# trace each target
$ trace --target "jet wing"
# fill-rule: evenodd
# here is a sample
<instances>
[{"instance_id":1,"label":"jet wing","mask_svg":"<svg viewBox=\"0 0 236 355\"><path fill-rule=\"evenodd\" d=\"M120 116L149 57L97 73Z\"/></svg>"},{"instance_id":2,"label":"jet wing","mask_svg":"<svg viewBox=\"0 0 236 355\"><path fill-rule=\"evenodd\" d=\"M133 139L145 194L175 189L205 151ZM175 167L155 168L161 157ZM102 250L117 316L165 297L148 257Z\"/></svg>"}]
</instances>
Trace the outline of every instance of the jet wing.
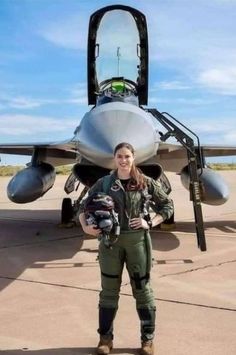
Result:
<instances>
[{"instance_id":1,"label":"jet wing","mask_svg":"<svg viewBox=\"0 0 236 355\"><path fill-rule=\"evenodd\" d=\"M76 158L78 158L78 151L76 147L76 142L73 140L69 140L62 142L36 142L30 143L0 144L0 153L4 154L21 155L27 155L32 156L35 149L39 150L43 161L51 164L54 166L64 165L74 163ZM177 171L187 164L187 160L186 149L182 146L178 144L164 143L160 142L158 151L157 152L157 158L163 166L164 170ZM236 155L236 146L225 146L203 145L202 148L205 157L230 156Z\"/></svg>"},{"instance_id":2,"label":"jet wing","mask_svg":"<svg viewBox=\"0 0 236 355\"><path fill-rule=\"evenodd\" d=\"M204 145L202 147L204 154L205 157L225 156L232 156L236 155L236 146L224 146Z\"/></svg>"},{"instance_id":3,"label":"jet wing","mask_svg":"<svg viewBox=\"0 0 236 355\"><path fill-rule=\"evenodd\" d=\"M55 166L64 165L74 163L77 156L78 156L76 148L76 142L72 140L68 140L63 142L48 142L40 143L36 142L30 143L25 144L25 143L4 144L0 144L0 153L4 154L23 155L27 155L32 156L33 152L38 149L40 153L40 159Z\"/></svg>"},{"instance_id":4,"label":"jet wing","mask_svg":"<svg viewBox=\"0 0 236 355\"><path fill-rule=\"evenodd\" d=\"M188 164L186 149L182 145L160 142L156 157L158 164L159 162L165 171L180 172L184 166ZM201 146L204 157L232 156L236 156L236 146L225 146L205 145Z\"/></svg>"},{"instance_id":5,"label":"jet wing","mask_svg":"<svg viewBox=\"0 0 236 355\"><path fill-rule=\"evenodd\" d=\"M186 149L181 145L176 144L160 143L159 148L157 154L160 155L168 155L169 160L170 159L182 159L186 157ZM205 157L229 156L233 156L236 155L236 146L225 146L205 145L201 145L202 150Z\"/></svg>"}]
</instances>

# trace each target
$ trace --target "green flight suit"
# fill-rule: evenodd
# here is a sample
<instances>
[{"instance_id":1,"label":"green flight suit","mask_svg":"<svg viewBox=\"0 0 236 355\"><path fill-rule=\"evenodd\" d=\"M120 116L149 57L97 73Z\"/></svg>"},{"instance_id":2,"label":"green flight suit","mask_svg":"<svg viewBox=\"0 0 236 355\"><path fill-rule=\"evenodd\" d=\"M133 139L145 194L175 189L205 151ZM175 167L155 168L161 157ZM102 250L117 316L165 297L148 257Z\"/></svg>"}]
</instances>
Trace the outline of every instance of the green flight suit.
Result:
<instances>
[{"instance_id":1,"label":"green flight suit","mask_svg":"<svg viewBox=\"0 0 236 355\"><path fill-rule=\"evenodd\" d=\"M137 191L135 184L129 183L129 191L125 191L121 181L117 178L116 171L110 177L109 186L104 189L104 178L99 179L89 191L89 195L95 192L104 192L113 198L115 205L115 209L118 214L121 231L117 241L112 246L112 248L108 248L101 242L99 246L99 261L101 273L101 281L102 289L100 293L99 306L99 333L103 335L112 335L113 328L112 324L118 307L119 294L121 285L123 268L125 263L129 274L133 295L136 301L136 306L141 322L141 336L142 340L152 339L154 335L155 323L155 303L153 291L150 285L149 275L151 266L151 239L148 231L131 229L129 225L129 219L138 217L142 214L143 198L141 191ZM147 176L147 189L152 198L154 205L153 209L165 219L169 218L173 212L173 204L171 199L163 191L160 184ZM81 205L79 213L84 211L84 200Z\"/></svg>"}]
</instances>

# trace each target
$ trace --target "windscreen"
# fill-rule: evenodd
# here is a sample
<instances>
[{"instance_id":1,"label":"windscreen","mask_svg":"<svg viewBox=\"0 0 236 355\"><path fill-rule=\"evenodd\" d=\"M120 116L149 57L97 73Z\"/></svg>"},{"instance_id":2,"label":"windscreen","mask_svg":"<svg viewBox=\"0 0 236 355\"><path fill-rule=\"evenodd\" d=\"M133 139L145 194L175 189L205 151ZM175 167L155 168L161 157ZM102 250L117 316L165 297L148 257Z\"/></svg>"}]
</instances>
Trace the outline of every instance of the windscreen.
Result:
<instances>
[{"instance_id":1,"label":"windscreen","mask_svg":"<svg viewBox=\"0 0 236 355\"><path fill-rule=\"evenodd\" d=\"M105 14L102 19L97 32L96 49L96 65L97 79L99 84L105 80L114 77L122 77L136 82L138 77L139 53L139 36L137 27L133 17L129 12L121 10L114 10Z\"/></svg>"}]
</instances>

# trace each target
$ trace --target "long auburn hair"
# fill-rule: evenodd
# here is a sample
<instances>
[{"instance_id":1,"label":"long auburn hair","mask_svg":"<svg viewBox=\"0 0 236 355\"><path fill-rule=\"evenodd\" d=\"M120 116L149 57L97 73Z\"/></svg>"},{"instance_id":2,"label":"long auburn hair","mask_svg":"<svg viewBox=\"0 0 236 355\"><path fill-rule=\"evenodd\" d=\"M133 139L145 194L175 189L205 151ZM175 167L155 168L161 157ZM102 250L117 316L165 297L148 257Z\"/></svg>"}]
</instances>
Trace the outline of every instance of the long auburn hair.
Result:
<instances>
[{"instance_id":1,"label":"long auburn hair","mask_svg":"<svg viewBox=\"0 0 236 355\"><path fill-rule=\"evenodd\" d=\"M137 185L137 189L144 189L146 186L146 180L141 170L136 166L134 162L133 162L130 173L131 178L136 185ZM114 156L119 149L126 148L134 155L135 152L133 146L130 144L126 142L121 142L115 147L114 152Z\"/></svg>"}]
</instances>

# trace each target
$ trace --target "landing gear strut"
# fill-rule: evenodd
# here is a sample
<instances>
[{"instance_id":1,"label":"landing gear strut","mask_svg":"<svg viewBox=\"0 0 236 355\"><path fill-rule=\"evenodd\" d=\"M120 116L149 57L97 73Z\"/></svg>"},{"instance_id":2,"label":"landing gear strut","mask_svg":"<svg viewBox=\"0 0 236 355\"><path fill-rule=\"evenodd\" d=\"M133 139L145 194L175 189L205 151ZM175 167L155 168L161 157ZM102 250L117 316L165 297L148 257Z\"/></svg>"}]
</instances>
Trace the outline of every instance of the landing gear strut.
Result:
<instances>
[{"instance_id":1,"label":"landing gear strut","mask_svg":"<svg viewBox=\"0 0 236 355\"><path fill-rule=\"evenodd\" d=\"M73 224L75 225L76 224L75 219L77 213L80 205L81 201L87 192L88 191L88 187L84 187L78 199L73 202L72 202L71 198L64 198L62 202L61 215L61 224L66 226L67 225Z\"/></svg>"},{"instance_id":2,"label":"landing gear strut","mask_svg":"<svg viewBox=\"0 0 236 355\"><path fill-rule=\"evenodd\" d=\"M62 202L61 213L61 223L63 224L67 224L71 222L73 218L74 214L72 203L72 202L71 198L64 198Z\"/></svg>"}]
</instances>

